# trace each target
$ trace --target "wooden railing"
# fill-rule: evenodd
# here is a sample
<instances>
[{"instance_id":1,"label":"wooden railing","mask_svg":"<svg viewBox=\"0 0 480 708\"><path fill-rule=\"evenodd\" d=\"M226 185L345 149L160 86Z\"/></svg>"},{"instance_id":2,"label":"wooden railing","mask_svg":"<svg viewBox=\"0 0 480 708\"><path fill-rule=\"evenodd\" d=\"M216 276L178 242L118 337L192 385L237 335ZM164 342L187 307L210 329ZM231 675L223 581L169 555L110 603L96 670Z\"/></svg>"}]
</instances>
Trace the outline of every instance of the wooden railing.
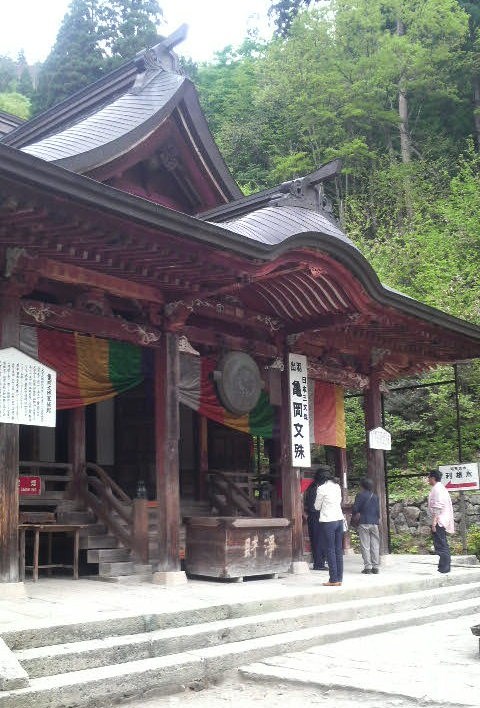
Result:
<instances>
[{"instance_id":1,"label":"wooden railing","mask_svg":"<svg viewBox=\"0 0 480 708\"><path fill-rule=\"evenodd\" d=\"M81 473L78 488L78 494L86 507L92 510L99 521L105 525L110 533L125 547L133 552L138 559L146 563L148 559L148 538L145 534L145 528L148 528L148 502L142 499L132 500L107 473L106 471L96 464L87 462L85 468Z\"/></svg>"},{"instance_id":2,"label":"wooden railing","mask_svg":"<svg viewBox=\"0 0 480 708\"><path fill-rule=\"evenodd\" d=\"M228 516L241 516L256 517L256 507L252 492L251 496L244 491L245 487L250 488L249 483L241 485L233 479L234 474L216 470L208 473L208 481L209 497L211 505L217 508L221 515ZM234 473L237 477L241 473ZM248 476L246 472L241 476Z\"/></svg>"},{"instance_id":3,"label":"wooden railing","mask_svg":"<svg viewBox=\"0 0 480 708\"><path fill-rule=\"evenodd\" d=\"M20 476L29 476L40 477L41 488L38 496L20 495L20 505L28 505L55 506L60 503L64 499L69 497L70 486L72 481L72 465L68 463L42 462L33 461L19 461Z\"/></svg>"}]
</instances>

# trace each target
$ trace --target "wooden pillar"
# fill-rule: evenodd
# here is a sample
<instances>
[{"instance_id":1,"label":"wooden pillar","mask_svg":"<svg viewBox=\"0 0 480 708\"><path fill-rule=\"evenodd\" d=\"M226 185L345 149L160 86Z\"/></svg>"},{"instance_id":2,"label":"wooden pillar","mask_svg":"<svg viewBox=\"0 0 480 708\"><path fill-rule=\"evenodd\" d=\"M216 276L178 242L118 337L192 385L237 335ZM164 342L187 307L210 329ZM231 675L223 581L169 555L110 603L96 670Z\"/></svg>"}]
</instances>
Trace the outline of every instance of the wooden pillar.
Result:
<instances>
[{"instance_id":1,"label":"wooden pillar","mask_svg":"<svg viewBox=\"0 0 480 708\"><path fill-rule=\"evenodd\" d=\"M199 482L198 485L198 498L202 500L207 499L208 492L207 488L208 462L208 419L204 416L197 413L197 470Z\"/></svg>"},{"instance_id":2,"label":"wooden pillar","mask_svg":"<svg viewBox=\"0 0 480 708\"><path fill-rule=\"evenodd\" d=\"M68 424L68 452L69 462L72 466L72 477L71 494L73 498L78 498L78 490L81 483L80 476L85 469L86 461L86 416L85 418L86 408L82 406L73 409L69 411Z\"/></svg>"},{"instance_id":3,"label":"wooden pillar","mask_svg":"<svg viewBox=\"0 0 480 708\"><path fill-rule=\"evenodd\" d=\"M367 474L373 480L375 493L378 495L380 506L380 549L382 554L388 554L388 533L387 510L384 453L383 450L370 449L369 445L368 436L369 430L382 426L382 407L380 386L381 380L377 373L373 372L370 377L370 387L365 391L364 400L367 455Z\"/></svg>"},{"instance_id":4,"label":"wooden pillar","mask_svg":"<svg viewBox=\"0 0 480 708\"><path fill-rule=\"evenodd\" d=\"M279 428L280 444L280 466L282 489L282 496L283 516L291 520L292 528L292 560L294 564L303 563L303 515L300 479L300 472L299 468L292 467L291 460L290 431L289 386L288 357L285 357L285 368L282 374L282 403L280 411L280 424Z\"/></svg>"},{"instance_id":5,"label":"wooden pillar","mask_svg":"<svg viewBox=\"0 0 480 708\"><path fill-rule=\"evenodd\" d=\"M178 449L180 428L178 395L179 367L178 336L167 331L162 338L160 347L155 350L155 371L154 375L155 407L156 482L158 506L158 556L159 560L158 572L153 579L158 582L169 582L167 575L180 571L179 542L180 508L179 473L179 453Z\"/></svg>"},{"instance_id":6,"label":"wooden pillar","mask_svg":"<svg viewBox=\"0 0 480 708\"><path fill-rule=\"evenodd\" d=\"M14 583L19 582L18 539L19 505L18 484L19 454L19 425L10 423L0 423L0 583ZM20 301L18 297L4 294L0 294L0 348L19 347Z\"/></svg>"}]
</instances>

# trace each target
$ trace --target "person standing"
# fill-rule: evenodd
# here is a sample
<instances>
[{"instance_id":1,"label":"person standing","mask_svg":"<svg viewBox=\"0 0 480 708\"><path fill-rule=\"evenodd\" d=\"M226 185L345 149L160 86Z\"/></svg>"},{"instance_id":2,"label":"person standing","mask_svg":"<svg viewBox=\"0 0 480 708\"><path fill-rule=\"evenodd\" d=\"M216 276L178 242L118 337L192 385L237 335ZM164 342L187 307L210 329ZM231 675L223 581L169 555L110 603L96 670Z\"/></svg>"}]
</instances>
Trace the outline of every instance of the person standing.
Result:
<instances>
[{"instance_id":1,"label":"person standing","mask_svg":"<svg viewBox=\"0 0 480 708\"><path fill-rule=\"evenodd\" d=\"M357 529L359 538L364 567L362 574L378 574L380 561L380 539L379 530L380 510L378 497L373 491L373 482L370 478L365 478L360 481L361 490L356 496L352 511L352 517L359 514L359 520Z\"/></svg>"},{"instance_id":2,"label":"person standing","mask_svg":"<svg viewBox=\"0 0 480 708\"><path fill-rule=\"evenodd\" d=\"M326 586L341 586L343 579L343 512L341 506L341 490L339 485L334 483L328 466L322 466L317 469L315 478L318 484L317 492L314 506L319 513L320 539L326 554L329 571L329 581L322 584Z\"/></svg>"},{"instance_id":3,"label":"person standing","mask_svg":"<svg viewBox=\"0 0 480 708\"><path fill-rule=\"evenodd\" d=\"M431 520L431 528L435 552L439 555L438 571L442 573L449 573L451 568L451 557L450 550L446 534L455 532L453 508L449 492L441 482L442 474L436 469L430 471L428 475L428 482L432 488L429 494L428 503L428 509Z\"/></svg>"},{"instance_id":4,"label":"person standing","mask_svg":"<svg viewBox=\"0 0 480 708\"><path fill-rule=\"evenodd\" d=\"M325 563L325 554L320 536L319 517L319 513L315 508L315 503L318 486L319 473L317 469L313 480L304 493L304 506L307 519L307 525L312 555L313 565L313 569L318 571L327 570Z\"/></svg>"}]
</instances>

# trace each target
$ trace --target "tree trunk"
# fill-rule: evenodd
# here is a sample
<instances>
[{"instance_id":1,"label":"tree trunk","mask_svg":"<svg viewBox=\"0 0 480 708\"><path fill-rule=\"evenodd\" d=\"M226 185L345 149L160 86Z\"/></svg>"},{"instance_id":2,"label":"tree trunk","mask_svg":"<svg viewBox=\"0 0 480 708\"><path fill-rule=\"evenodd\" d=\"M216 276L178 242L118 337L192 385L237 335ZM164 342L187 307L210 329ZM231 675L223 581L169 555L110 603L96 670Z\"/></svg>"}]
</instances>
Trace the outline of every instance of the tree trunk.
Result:
<instances>
[{"instance_id":1,"label":"tree trunk","mask_svg":"<svg viewBox=\"0 0 480 708\"><path fill-rule=\"evenodd\" d=\"M473 93L474 122L477 146L477 150L480 151L480 76L475 76L472 81Z\"/></svg>"},{"instance_id":2,"label":"tree trunk","mask_svg":"<svg viewBox=\"0 0 480 708\"><path fill-rule=\"evenodd\" d=\"M402 76L399 81L398 88L398 109L400 121L399 125L401 158L404 164L411 162L412 149L408 126L408 103L405 77ZM398 37L405 35L405 24L399 19L397 19L396 29Z\"/></svg>"}]
</instances>

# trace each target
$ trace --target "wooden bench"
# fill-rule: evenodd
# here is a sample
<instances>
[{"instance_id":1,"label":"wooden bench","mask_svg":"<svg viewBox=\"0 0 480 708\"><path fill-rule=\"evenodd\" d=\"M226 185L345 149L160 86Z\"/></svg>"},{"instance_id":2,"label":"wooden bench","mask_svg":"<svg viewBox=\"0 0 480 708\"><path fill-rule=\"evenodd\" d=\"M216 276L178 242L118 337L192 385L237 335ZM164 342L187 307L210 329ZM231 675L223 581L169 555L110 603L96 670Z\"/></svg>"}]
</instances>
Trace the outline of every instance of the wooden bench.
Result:
<instances>
[{"instance_id":1,"label":"wooden bench","mask_svg":"<svg viewBox=\"0 0 480 708\"><path fill-rule=\"evenodd\" d=\"M20 561L20 580L25 580L25 571L28 569L33 571L33 581L36 582L38 578L39 569L47 569L49 574L52 569L59 568L71 569L73 572L73 578L78 580L78 565L80 542L80 530L86 527L86 525L72 524L42 523L23 523L19 525ZM72 563L53 563L52 556L52 536L59 533L68 534L72 534L73 538L73 542ZM40 534L47 534L48 538L47 563L39 563L40 539ZM32 565L26 565L25 549L26 545L26 536L29 531L33 536L33 556Z\"/></svg>"}]
</instances>

